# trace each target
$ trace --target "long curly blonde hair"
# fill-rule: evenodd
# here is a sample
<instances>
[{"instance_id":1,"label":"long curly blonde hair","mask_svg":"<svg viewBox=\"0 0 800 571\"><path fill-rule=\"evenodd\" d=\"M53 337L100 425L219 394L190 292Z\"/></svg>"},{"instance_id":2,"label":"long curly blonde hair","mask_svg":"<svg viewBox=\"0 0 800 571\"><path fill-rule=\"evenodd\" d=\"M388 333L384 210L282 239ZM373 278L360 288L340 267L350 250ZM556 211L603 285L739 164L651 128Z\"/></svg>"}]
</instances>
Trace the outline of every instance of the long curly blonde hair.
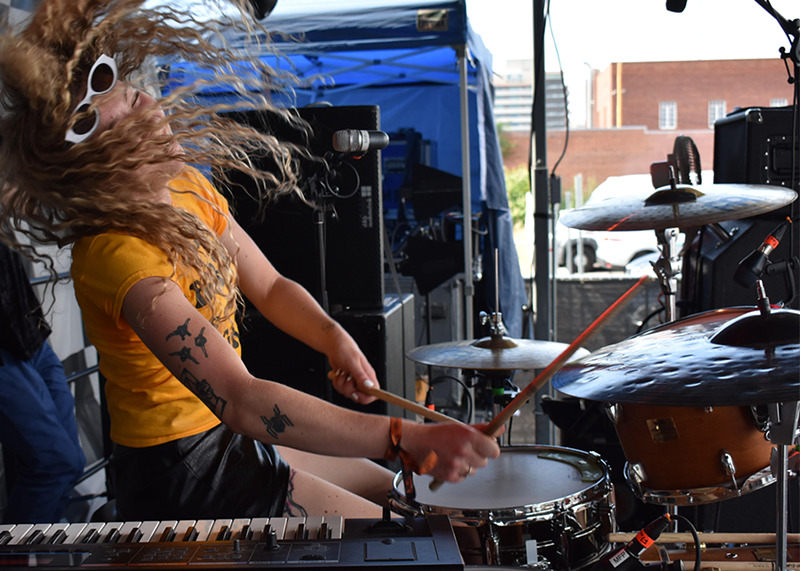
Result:
<instances>
[{"instance_id":1,"label":"long curly blonde hair","mask_svg":"<svg viewBox=\"0 0 800 571\"><path fill-rule=\"evenodd\" d=\"M140 167L178 160L211 168L224 187L229 172L242 171L256 182L259 200L298 193L298 159L309 155L304 148L279 141L266 132L231 120L223 113L234 109L230 103L213 104L196 94L208 84L219 83L239 92L237 106L273 113L308 135L307 126L298 117L271 104L272 95L292 84L293 78L264 64L247 46L234 48L225 41L225 30L245 31L262 54L270 35L254 20L246 0L231 0L238 9L237 16L217 16L212 20L202 20L190 12L165 7L146 9L143 0L43 0L27 27L18 34L6 29L0 37L0 137L0 238L29 255L43 259L36 244L53 243L64 247L83 237L110 231L124 232L142 238L165 252L176 269L181 265L195 270L210 301L220 294L227 300L227 314L234 307L236 279L229 254L216 236L194 216L172 206L147 200L147 190L132 174ZM136 112L100 134L75 145L65 142L65 133L74 120L74 109L85 92L88 72L101 53L116 59L120 77L155 95L166 116L161 122L153 122L153 107ZM169 62L192 62L202 68L204 79L163 92ZM178 142L186 153L178 157L169 152ZM33 239L30 245L20 243L18 231ZM222 279L208 267L209 260L220 269ZM163 130L167 122L172 127L172 135Z\"/></svg>"}]
</instances>

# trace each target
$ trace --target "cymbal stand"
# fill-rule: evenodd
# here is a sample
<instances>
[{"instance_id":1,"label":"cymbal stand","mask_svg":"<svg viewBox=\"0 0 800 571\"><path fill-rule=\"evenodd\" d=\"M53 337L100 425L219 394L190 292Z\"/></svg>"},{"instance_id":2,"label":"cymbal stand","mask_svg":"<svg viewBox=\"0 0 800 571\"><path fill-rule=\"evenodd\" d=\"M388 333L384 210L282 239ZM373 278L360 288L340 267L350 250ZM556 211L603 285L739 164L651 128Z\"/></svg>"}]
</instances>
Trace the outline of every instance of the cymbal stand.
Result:
<instances>
[{"instance_id":1,"label":"cymbal stand","mask_svg":"<svg viewBox=\"0 0 800 571\"><path fill-rule=\"evenodd\" d=\"M777 472L776 476L777 481L776 504L777 515L776 530L776 571L786 571L787 567L788 509L788 447L794 445L800 408L800 401L768 404L770 424L769 434L771 442L776 445L778 455Z\"/></svg>"},{"instance_id":2,"label":"cymbal stand","mask_svg":"<svg viewBox=\"0 0 800 571\"><path fill-rule=\"evenodd\" d=\"M677 245L678 228L655 230L661 255L657 261L652 264L665 298L666 322L671 322L677 319L677 280L680 274L680 266Z\"/></svg>"},{"instance_id":3,"label":"cymbal stand","mask_svg":"<svg viewBox=\"0 0 800 571\"><path fill-rule=\"evenodd\" d=\"M777 514L776 529L776 571L787 571L788 525L788 447L793 446L797 437L798 420L800 416L800 401L790 401L781 403L773 403L767 405L769 423L769 440L776 445L777 453L777 473L776 510ZM758 307L762 315L770 314L771 306L762 281L757 279L756 286L758 297ZM774 352L774 348L764 350Z\"/></svg>"}]
</instances>

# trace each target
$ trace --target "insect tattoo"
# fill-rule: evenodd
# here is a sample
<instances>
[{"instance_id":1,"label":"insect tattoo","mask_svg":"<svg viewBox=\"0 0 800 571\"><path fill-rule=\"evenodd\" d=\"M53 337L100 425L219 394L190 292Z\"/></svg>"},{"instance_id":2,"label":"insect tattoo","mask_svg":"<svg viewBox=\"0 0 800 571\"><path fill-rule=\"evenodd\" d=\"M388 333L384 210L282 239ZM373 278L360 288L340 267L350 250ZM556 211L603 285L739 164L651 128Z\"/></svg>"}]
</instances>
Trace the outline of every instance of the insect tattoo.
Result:
<instances>
[{"instance_id":1,"label":"insect tattoo","mask_svg":"<svg viewBox=\"0 0 800 571\"><path fill-rule=\"evenodd\" d=\"M200 332L195 339L195 345L200 348L206 358L208 355L205 346L208 340L204 335L205 327L203 327Z\"/></svg>"},{"instance_id":2,"label":"insect tattoo","mask_svg":"<svg viewBox=\"0 0 800 571\"><path fill-rule=\"evenodd\" d=\"M227 404L226 400L216 395L213 389L205 379L199 379L190 373L187 369L183 369L180 379L183 383L188 388L220 419Z\"/></svg>"},{"instance_id":3,"label":"insect tattoo","mask_svg":"<svg viewBox=\"0 0 800 571\"><path fill-rule=\"evenodd\" d=\"M182 362L187 362L185 361L190 360L196 364L200 364L191 354L191 349L188 347L184 347L179 351L168 354L171 356L178 356Z\"/></svg>"},{"instance_id":4,"label":"insect tattoo","mask_svg":"<svg viewBox=\"0 0 800 571\"><path fill-rule=\"evenodd\" d=\"M188 329L188 326L190 319L187 319L185 323L177 328L176 330L167 335L166 340L168 340L175 335L180 336L183 342L187 336L192 336Z\"/></svg>"},{"instance_id":5,"label":"insect tattoo","mask_svg":"<svg viewBox=\"0 0 800 571\"><path fill-rule=\"evenodd\" d=\"M288 426L293 426L293 424L287 416L281 413L277 403L274 407L274 415L271 419L267 419L264 415L260 417L262 421L266 426L266 430L273 438L277 439L279 433L283 433Z\"/></svg>"}]
</instances>

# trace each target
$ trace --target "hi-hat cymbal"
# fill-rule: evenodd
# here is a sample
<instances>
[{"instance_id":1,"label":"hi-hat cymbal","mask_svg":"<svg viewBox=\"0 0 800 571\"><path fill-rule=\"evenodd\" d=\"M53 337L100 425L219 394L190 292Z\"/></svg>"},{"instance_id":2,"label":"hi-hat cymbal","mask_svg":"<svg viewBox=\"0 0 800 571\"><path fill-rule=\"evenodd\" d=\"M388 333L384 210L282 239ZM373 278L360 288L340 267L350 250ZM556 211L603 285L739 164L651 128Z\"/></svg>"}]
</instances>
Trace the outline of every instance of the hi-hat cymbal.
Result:
<instances>
[{"instance_id":1,"label":"hi-hat cymbal","mask_svg":"<svg viewBox=\"0 0 800 571\"><path fill-rule=\"evenodd\" d=\"M673 406L727 406L756 405L800 400L800 312L793 310L774 310L765 316L752 307L719 309L698 314L653 329L597 351L586 357L564 366L552 379L553 388L571 396L595 401Z\"/></svg>"},{"instance_id":2,"label":"hi-hat cymbal","mask_svg":"<svg viewBox=\"0 0 800 571\"><path fill-rule=\"evenodd\" d=\"M675 188L664 187L618 198L611 198L592 204L588 204L564 214L560 220L565 226L582 230L605 231L660 230L670 228L688 228L754 216L775 210L793 202L798 195L794 191L783 187L751 184L708 184L694 186L677 184Z\"/></svg>"},{"instance_id":3,"label":"hi-hat cymbal","mask_svg":"<svg viewBox=\"0 0 800 571\"><path fill-rule=\"evenodd\" d=\"M407 357L413 361L423 364L441 367L480 370L496 370L539 369L550 365L569 345L561 343L535 340L517 340L506 337L487 337L480 339L441 343L418 347L408 352ZM574 358L589 355L588 350L578 349Z\"/></svg>"}]
</instances>

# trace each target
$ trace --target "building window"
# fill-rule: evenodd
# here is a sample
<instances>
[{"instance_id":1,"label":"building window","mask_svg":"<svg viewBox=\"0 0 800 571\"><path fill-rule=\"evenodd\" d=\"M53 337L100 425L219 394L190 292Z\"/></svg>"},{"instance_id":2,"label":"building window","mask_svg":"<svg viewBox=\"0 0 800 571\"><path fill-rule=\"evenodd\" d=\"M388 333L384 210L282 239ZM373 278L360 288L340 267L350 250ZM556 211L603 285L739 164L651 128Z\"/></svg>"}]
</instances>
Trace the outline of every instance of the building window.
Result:
<instances>
[{"instance_id":1,"label":"building window","mask_svg":"<svg viewBox=\"0 0 800 571\"><path fill-rule=\"evenodd\" d=\"M770 102L770 107L784 107L788 105L788 100L784 98L782 99L771 99Z\"/></svg>"},{"instance_id":2,"label":"building window","mask_svg":"<svg viewBox=\"0 0 800 571\"><path fill-rule=\"evenodd\" d=\"M659 102L659 129L666 130L673 130L677 128L677 103L673 101Z\"/></svg>"},{"instance_id":3,"label":"building window","mask_svg":"<svg viewBox=\"0 0 800 571\"><path fill-rule=\"evenodd\" d=\"M726 113L726 102L723 100L713 100L709 101L708 108L708 125L709 129L713 129L716 121L724 117Z\"/></svg>"}]
</instances>

